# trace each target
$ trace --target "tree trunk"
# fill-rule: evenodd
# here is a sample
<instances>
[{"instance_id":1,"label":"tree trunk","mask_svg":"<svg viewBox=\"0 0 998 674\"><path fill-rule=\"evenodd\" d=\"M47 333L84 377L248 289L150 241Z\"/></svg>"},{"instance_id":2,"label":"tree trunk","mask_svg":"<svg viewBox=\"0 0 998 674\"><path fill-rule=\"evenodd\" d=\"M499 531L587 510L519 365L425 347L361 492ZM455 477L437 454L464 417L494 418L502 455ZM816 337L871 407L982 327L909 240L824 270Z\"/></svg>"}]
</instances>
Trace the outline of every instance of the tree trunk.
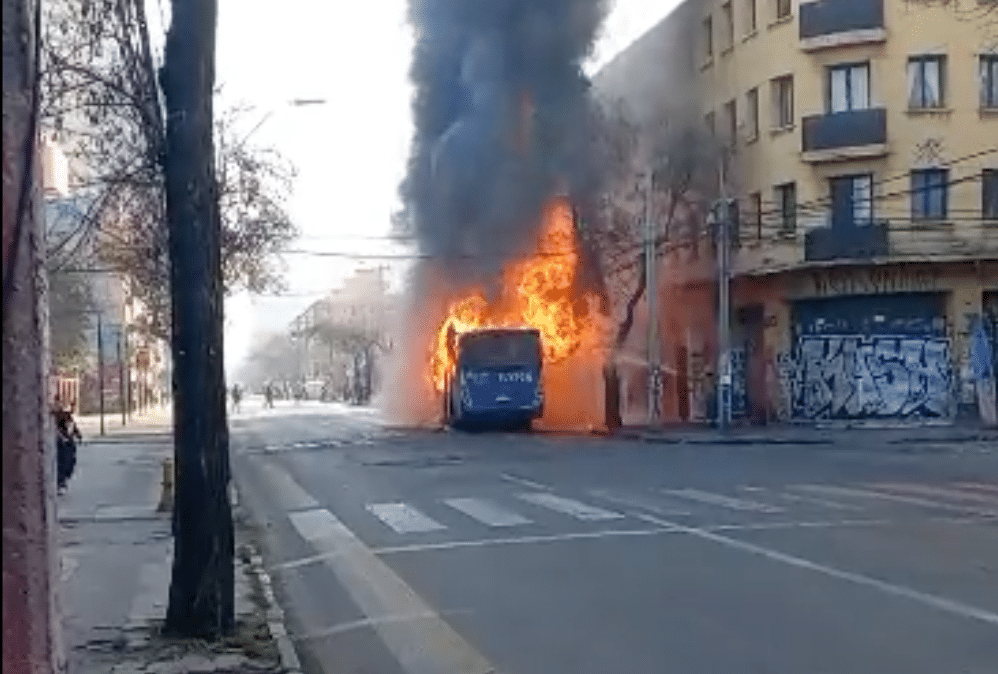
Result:
<instances>
[{"instance_id":1,"label":"tree trunk","mask_svg":"<svg viewBox=\"0 0 998 674\"><path fill-rule=\"evenodd\" d=\"M167 147L165 166L171 264L175 463L177 473L174 512L175 549L165 631L170 635L215 638L231 630L234 622L233 589L233 527L228 488L230 476L222 343L223 323L223 293L220 259L220 225L214 169L212 102L214 79L216 0L174 0L161 80L167 108Z\"/></svg>"},{"instance_id":2,"label":"tree trunk","mask_svg":"<svg viewBox=\"0 0 998 674\"><path fill-rule=\"evenodd\" d=\"M48 418L47 371L47 305L44 260L44 233L39 201L37 154L37 57L38 1L3 0L3 195L2 199L3 283L2 483L3 495L3 673L29 674L62 671L64 664L56 590L59 575L55 519L54 443Z\"/></svg>"}]
</instances>

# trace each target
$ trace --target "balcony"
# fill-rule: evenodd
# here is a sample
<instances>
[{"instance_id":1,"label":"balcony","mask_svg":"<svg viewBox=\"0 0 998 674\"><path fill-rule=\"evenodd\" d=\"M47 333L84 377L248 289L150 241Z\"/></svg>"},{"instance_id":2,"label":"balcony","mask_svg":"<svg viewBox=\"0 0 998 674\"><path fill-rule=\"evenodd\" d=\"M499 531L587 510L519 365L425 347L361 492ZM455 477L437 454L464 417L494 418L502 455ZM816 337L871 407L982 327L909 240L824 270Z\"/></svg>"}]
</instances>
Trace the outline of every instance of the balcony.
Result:
<instances>
[{"instance_id":1,"label":"balcony","mask_svg":"<svg viewBox=\"0 0 998 674\"><path fill-rule=\"evenodd\" d=\"M816 163L849 159L875 157L887 154L886 112L885 108L869 108L865 109L804 117L802 121L802 160L809 163Z\"/></svg>"},{"instance_id":2,"label":"balcony","mask_svg":"<svg viewBox=\"0 0 998 674\"><path fill-rule=\"evenodd\" d=\"M822 227L809 230L805 235L804 258L806 262L816 262L838 260L869 260L875 258L890 258L932 260L991 260L998 256L998 223L939 222L929 223L917 223L902 220L890 222L881 221L870 226Z\"/></svg>"},{"instance_id":3,"label":"balcony","mask_svg":"<svg viewBox=\"0 0 998 674\"><path fill-rule=\"evenodd\" d=\"M840 46L879 42L886 40L886 32L884 28L883 0L818 0L813 2L801 2L799 10L799 33L801 41L801 49L808 52Z\"/></svg>"},{"instance_id":4,"label":"balcony","mask_svg":"<svg viewBox=\"0 0 998 674\"><path fill-rule=\"evenodd\" d=\"M818 228L807 231L805 235L805 261L825 261L841 259L869 259L886 256L889 252L888 223L878 222L867 226L833 227Z\"/></svg>"}]
</instances>

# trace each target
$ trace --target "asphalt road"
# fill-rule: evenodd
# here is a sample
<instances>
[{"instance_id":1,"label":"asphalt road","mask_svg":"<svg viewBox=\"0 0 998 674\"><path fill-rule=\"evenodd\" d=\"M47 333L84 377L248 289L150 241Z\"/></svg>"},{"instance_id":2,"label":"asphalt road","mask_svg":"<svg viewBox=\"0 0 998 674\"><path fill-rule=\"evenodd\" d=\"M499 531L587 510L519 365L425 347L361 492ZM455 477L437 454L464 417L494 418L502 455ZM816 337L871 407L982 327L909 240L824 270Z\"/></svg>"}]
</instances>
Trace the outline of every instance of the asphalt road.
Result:
<instances>
[{"instance_id":1,"label":"asphalt road","mask_svg":"<svg viewBox=\"0 0 998 674\"><path fill-rule=\"evenodd\" d=\"M973 442L900 453L896 446L868 444L856 433L840 446L748 445L656 445L633 440L548 435L429 432L387 428L375 412L313 403L262 411L252 402L233 422L234 470L241 500L262 528L265 554L307 672L390 674L506 673L511 674L601 674L613 672L816 674L996 674L998 666L998 449Z\"/></svg>"}]
</instances>

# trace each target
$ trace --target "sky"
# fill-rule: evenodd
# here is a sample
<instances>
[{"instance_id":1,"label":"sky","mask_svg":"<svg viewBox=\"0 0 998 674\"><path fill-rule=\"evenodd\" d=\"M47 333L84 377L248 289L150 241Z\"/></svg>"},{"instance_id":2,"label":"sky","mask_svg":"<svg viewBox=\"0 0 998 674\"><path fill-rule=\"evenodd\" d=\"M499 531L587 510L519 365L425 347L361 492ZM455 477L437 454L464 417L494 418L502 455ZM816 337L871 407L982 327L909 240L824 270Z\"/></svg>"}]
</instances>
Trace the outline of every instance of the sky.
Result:
<instances>
[{"instance_id":1,"label":"sky","mask_svg":"<svg viewBox=\"0 0 998 674\"><path fill-rule=\"evenodd\" d=\"M292 319L356 268L388 264L397 288L402 282L405 261L337 256L350 255L403 255L408 251L402 243L388 240L391 214L401 206L395 192L403 176L411 131L410 114L411 88L407 76L413 39L405 20L406 0L319 2L312 0L219 0L216 80L222 91L216 106L247 105L253 109L246 119L247 132L266 118L252 135L253 142L278 149L296 166L298 173L288 208L303 236L293 247L313 253L285 255L287 290L279 296L235 295L226 301L225 367L231 378L259 339L283 330ZM665 16L679 0L615 0L588 70L592 72ZM292 106L293 99L324 99L324 105Z\"/></svg>"}]
</instances>

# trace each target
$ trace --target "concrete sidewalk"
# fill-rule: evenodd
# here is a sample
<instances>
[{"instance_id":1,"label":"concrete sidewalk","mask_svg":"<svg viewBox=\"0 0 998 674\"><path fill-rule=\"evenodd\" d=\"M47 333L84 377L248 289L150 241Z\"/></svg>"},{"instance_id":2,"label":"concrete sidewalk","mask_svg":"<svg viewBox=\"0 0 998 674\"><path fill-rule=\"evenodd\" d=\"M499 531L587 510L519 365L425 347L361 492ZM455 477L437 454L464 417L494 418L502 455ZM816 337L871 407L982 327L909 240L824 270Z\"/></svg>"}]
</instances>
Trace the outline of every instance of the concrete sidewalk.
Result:
<instances>
[{"instance_id":1,"label":"concrete sidewalk","mask_svg":"<svg viewBox=\"0 0 998 674\"><path fill-rule=\"evenodd\" d=\"M882 425L850 426L830 423L826 425L801 425L783 424L767 426L735 426L726 431L704 425L690 425L661 428L652 428L645 426L628 426L617 430L616 435L649 443L699 445L809 445L859 449L889 449L897 451L919 445L958 444L984 445L998 451L998 429L985 428L975 424L927 425Z\"/></svg>"},{"instance_id":2,"label":"concrete sidewalk","mask_svg":"<svg viewBox=\"0 0 998 674\"><path fill-rule=\"evenodd\" d=\"M157 512L163 459L172 454L172 440L168 434L157 433L130 441L87 440L81 444L76 472L65 495L58 498L61 574L60 597L69 674L147 674L289 672L299 669L297 658L285 659L271 633L284 631L271 620L276 610L266 576L259 573L250 530L237 522L236 614L238 627L233 635L220 643L168 640L157 635L166 610L173 549L169 514Z\"/></svg>"}]
</instances>

